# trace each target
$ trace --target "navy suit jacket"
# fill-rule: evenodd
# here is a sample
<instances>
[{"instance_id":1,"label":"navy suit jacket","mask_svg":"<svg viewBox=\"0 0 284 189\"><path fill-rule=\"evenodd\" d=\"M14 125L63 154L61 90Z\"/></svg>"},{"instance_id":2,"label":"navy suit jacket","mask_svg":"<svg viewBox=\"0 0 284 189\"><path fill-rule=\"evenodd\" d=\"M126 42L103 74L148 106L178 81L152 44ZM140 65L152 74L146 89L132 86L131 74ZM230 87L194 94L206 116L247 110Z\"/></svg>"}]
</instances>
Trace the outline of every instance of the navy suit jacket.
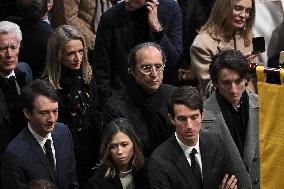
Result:
<instances>
[{"instance_id":1,"label":"navy suit jacket","mask_svg":"<svg viewBox=\"0 0 284 189\"><path fill-rule=\"evenodd\" d=\"M186 158L183 151L179 145L174 134L171 137L155 150L149 160L148 169L148 176L151 189L194 189L198 188L197 183L194 177L191 167ZM227 153L225 150L220 138L217 134L213 133L206 132L200 131L200 148L202 164L203 184L203 189L219 189L219 185L221 184L221 181L227 172L229 175L236 174L231 166L231 163L227 157Z\"/></svg>"},{"instance_id":2,"label":"navy suit jacket","mask_svg":"<svg viewBox=\"0 0 284 189\"><path fill-rule=\"evenodd\" d=\"M124 2L121 2L109 9L101 16L97 31L94 52L94 75L97 81L100 100L102 104L114 93L125 87L125 86L129 80L128 65L128 55L131 49L139 43L135 37L134 24L132 19L131 12L126 9ZM147 42L150 41L158 43L164 50L167 58L163 82L166 83L171 84L175 81L179 61L182 56L182 22L180 6L173 0L160 0L158 8L158 18L164 30L156 33L149 30L143 42Z\"/></svg>"},{"instance_id":3,"label":"navy suit jacket","mask_svg":"<svg viewBox=\"0 0 284 189\"><path fill-rule=\"evenodd\" d=\"M78 186L76 175L76 166L73 147L73 140L70 132L67 126L61 123L56 123L55 127L52 133L52 138L54 144L57 170L57 174L56 176L47 158L40 145L26 126L9 144L3 156L2 169L1 175L3 188L8 189L17 189L22 187L30 181L34 179L46 179L56 184L58 189L76 189Z\"/></svg>"}]
</instances>

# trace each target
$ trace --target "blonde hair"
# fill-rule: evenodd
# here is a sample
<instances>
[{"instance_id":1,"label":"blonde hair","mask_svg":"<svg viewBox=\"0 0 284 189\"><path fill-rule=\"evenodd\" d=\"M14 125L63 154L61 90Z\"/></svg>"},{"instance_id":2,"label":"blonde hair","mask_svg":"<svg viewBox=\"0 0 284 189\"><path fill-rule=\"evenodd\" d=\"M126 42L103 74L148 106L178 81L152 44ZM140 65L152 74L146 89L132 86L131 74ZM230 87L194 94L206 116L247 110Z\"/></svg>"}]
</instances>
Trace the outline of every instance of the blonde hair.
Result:
<instances>
[{"instance_id":1,"label":"blonde hair","mask_svg":"<svg viewBox=\"0 0 284 189\"><path fill-rule=\"evenodd\" d=\"M227 22L228 17L229 17L233 10L235 2L240 1L238 0L216 0L213 7L211 11L211 13L207 21L203 27L202 26L201 31L205 31L209 33L212 37L216 37L219 33L224 34ZM252 34L252 29L254 25L255 19L255 0L251 0L252 2L252 9L250 15L250 16L246 21L245 26L241 29L239 30L240 34L244 39L245 43L245 46L249 46L251 40L250 38Z\"/></svg>"},{"instance_id":2,"label":"blonde hair","mask_svg":"<svg viewBox=\"0 0 284 189\"><path fill-rule=\"evenodd\" d=\"M82 63L81 65L84 82L85 84L89 84L91 80L92 76L92 70L90 64L88 63L87 52L87 48L85 39L81 32L78 31L75 27L68 25L62 25L53 31L49 38L47 48L47 60L46 64L45 73L44 74L52 85L57 89L61 89L60 84L61 75L62 67L62 53L64 45L71 40L79 40L82 42L84 49L84 53Z\"/></svg>"}]
</instances>

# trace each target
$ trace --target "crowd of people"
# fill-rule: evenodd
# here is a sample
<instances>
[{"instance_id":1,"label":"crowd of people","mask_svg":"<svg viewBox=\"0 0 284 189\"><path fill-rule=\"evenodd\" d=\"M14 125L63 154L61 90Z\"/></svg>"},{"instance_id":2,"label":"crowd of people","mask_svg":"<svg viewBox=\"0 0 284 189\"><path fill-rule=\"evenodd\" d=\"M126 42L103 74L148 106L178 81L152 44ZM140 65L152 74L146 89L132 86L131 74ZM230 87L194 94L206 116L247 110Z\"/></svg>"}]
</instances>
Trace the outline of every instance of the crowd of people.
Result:
<instances>
[{"instance_id":1,"label":"crowd of people","mask_svg":"<svg viewBox=\"0 0 284 189\"><path fill-rule=\"evenodd\" d=\"M0 20L0 189L74 189L78 188L87 189L148 189L200 189L204 188L233 189L260 189L260 169L258 125L258 102L255 75L249 73L246 66L250 63L261 63L258 54L252 52L253 46L252 42L256 11L256 0L188 0L126 0L122 1L108 0L67 0L19 0L12 7L13 12L2 12Z\"/></svg>"}]
</instances>

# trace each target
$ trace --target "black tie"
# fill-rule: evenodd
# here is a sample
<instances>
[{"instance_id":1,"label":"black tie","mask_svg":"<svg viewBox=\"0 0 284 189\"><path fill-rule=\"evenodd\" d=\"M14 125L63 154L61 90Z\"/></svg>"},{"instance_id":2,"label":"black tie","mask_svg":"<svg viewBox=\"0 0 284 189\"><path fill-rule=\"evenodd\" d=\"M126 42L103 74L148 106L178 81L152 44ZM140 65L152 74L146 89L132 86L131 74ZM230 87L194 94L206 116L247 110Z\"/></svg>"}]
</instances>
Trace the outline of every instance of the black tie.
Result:
<instances>
[{"instance_id":1,"label":"black tie","mask_svg":"<svg viewBox=\"0 0 284 189\"><path fill-rule=\"evenodd\" d=\"M49 139L47 139L44 145L46 150L46 155L49 161L49 162L55 172L55 164L53 155L51 145L51 140Z\"/></svg>"},{"instance_id":2,"label":"black tie","mask_svg":"<svg viewBox=\"0 0 284 189\"><path fill-rule=\"evenodd\" d=\"M193 148L189 156L190 156L191 162L191 166L192 170L197 182L200 189L202 188L202 179L201 170L198 162L195 156L196 153L197 155L197 150L194 148Z\"/></svg>"}]
</instances>

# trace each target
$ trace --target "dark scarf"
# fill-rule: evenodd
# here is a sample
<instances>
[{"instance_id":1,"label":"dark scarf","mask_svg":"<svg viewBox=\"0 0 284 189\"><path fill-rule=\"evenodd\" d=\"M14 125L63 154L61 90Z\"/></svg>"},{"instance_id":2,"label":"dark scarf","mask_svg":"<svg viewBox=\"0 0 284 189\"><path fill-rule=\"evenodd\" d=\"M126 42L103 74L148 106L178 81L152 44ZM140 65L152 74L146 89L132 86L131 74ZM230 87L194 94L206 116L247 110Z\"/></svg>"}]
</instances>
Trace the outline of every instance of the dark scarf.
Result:
<instances>
[{"instance_id":1,"label":"dark scarf","mask_svg":"<svg viewBox=\"0 0 284 189\"><path fill-rule=\"evenodd\" d=\"M166 129L167 122L163 115L159 112L159 108L160 108L158 104L161 100L161 85L160 87L157 91L151 94L148 93L137 84L133 78L131 78L129 83L127 87L127 92L131 98L138 110L140 111L144 118L150 140L151 152L158 146L166 139L172 134Z\"/></svg>"},{"instance_id":2,"label":"dark scarf","mask_svg":"<svg viewBox=\"0 0 284 189\"><path fill-rule=\"evenodd\" d=\"M241 156L243 157L244 145L244 140L245 142L247 124L249 116L249 99L248 95L246 91L244 91L240 100L240 107L238 111L236 111L234 107L223 98L217 90L216 92L216 98L219 105L225 121L228 128L238 149Z\"/></svg>"}]
</instances>

